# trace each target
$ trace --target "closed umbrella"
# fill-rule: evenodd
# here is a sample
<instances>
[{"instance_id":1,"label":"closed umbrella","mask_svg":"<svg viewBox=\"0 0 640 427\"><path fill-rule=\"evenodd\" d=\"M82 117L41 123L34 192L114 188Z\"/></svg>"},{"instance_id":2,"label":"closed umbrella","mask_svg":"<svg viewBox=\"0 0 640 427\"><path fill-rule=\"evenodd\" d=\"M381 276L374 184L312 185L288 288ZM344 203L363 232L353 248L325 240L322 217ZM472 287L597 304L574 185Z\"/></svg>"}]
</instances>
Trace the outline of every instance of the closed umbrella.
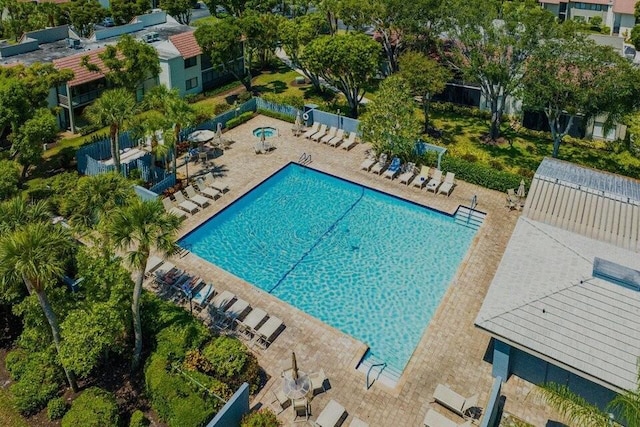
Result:
<instances>
[{"instance_id":1,"label":"closed umbrella","mask_svg":"<svg viewBox=\"0 0 640 427\"><path fill-rule=\"evenodd\" d=\"M298 370L295 352L292 352L292 377L294 381L297 381L298 379Z\"/></svg>"},{"instance_id":2,"label":"closed umbrella","mask_svg":"<svg viewBox=\"0 0 640 427\"><path fill-rule=\"evenodd\" d=\"M302 130L302 119L300 113L300 111L298 111L296 115L296 117L294 125L294 132L296 135L297 136Z\"/></svg>"},{"instance_id":3,"label":"closed umbrella","mask_svg":"<svg viewBox=\"0 0 640 427\"><path fill-rule=\"evenodd\" d=\"M516 195L521 199L525 197L525 184L524 180L521 180L520 184L517 190Z\"/></svg>"},{"instance_id":4,"label":"closed umbrella","mask_svg":"<svg viewBox=\"0 0 640 427\"><path fill-rule=\"evenodd\" d=\"M222 138L222 124L223 123L219 122L217 123L216 136L216 137L220 139Z\"/></svg>"}]
</instances>

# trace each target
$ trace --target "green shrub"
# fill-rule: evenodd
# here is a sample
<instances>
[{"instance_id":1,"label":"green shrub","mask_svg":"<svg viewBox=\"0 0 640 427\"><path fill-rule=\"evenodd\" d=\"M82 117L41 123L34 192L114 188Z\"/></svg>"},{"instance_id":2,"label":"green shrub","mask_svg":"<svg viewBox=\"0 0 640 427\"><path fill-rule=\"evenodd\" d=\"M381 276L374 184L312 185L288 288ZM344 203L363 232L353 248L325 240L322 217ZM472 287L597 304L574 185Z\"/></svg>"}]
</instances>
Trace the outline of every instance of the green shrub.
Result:
<instances>
[{"instance_id":1,"label":"green shrub","mask_svg":"<svg viewBox=\"0 0 640 427\"><path fill-rule=\"evenodd\" d=\"M171 326L164 329L157 334L156 339L157 344L156 353L168 358L176 358L180 359L184 358L188 350L199 347L210 338L209 333L204 325L194 320L193 322L188 324Z\"/></svg>"},{"instance_id":2,"label":"green shrub","mask_svg":"<svg viewBox=\"0 0 640 427\"><path fill-rule=\"evenodd\" d=\"M260 379L260 368L256 359L237 338L226 336L220 336L212 341L203 348L202 355L210 362L214 369L213 376L226 383L230 388L235 390L244 382L250 384L252 394L257 389Z\"/></svg>"},{"instance_id":3,"label":"green shrub","mask_svg":"<svg viewBox=\"0 0 640 427\"><path fill-rule=\"evenodd\" d=\"M68 407L64 399L62 398L54 398L49 401L47 405L47 411L48 419L51 421L59 419L63 417L67 411Z\"/></svg>"},{"instance_id":4,"label":"green shrub","mask_svg":"<svg viewBox=\"0 0 640 427\"><path fill-rule=\"evenodd\" d=\"M491 112L487 110L482 110L476 107L466 106L456 104L447 102L433 102L430 107L432 111L436 111L444 113L451 113L467 117L472 117L479 118L487 120L491 118ZM502 118L505 119L506 115Z\"/></svg>"},{"instance_id":5,"label":"green shrub","mask_svg":"<svg viewBox=\"0 0 640 427\"><path fill-rule=\"evenodd\" d=\"M442 170L455 173L457 179L458 179L487 188L503 192L510 188L518 188L520 181L525 177L504 171L498 171L489 166L478 163L472 163L459 158L447 156L443 158L441 166Z\"/></svg>"},{"instance_id":6,"label":"green shrub","mask_svg":"<svg viewBox=\"0 0 640 427\"><path fill-rule=\"evenodd\" d=\"M218 103L213 106L213 112L214 116L216 116L228 111L232 109L234 107L233 106L226 103Z\"/></svg>"},{"instance_id":7,"label":"green shrub","mask_svg":"<svg viewBox=\"0 0 640 427\"><path fill-rule=\"evenodd\" d=\"M150 424L149 420L145 417L143 412L139 410L137 410L133 412L133 413L130 420L129 427L146 427Z\"/></svg>"},{"instance_id":8,"label":"green shrub","mask_svg":"<svg viewBox=\"0 0 640 427\"><path fill-rule=\"evenodd\" d=\"M86 390L78 397L74 400L69 411L64 416L61 423L61 427L74 427L78 426L89 427L117 426L119 422L118 407L114 397L110 392L94 387Z\"/></svg>"},{"instance_id":9,"label":"green shrub","mask_svg":"<svg viewBox=\"0 0 640 427\"><path fill-rule=\"evenodd\" d=\"M276 104L280 104L292 106L300 110L304 109L305 101L302 96L298 95L277 94L271 93L266 93L260 96L265 100Z\"/></svg>"},{"instance_id":10,"label":"green shrub","mask_svg":"<svg viewBox=\"0 0 640 427\"><path fill-rule=\"evenodd\" d=\"M253 96L251 92L244 91L239 94L238 95L237 100L239 103L243 103L249 101Z\"/></svg>"},{"instance_id":11,"label":"green shrub","mask_svg":"<svg viewBox=\"0 0 640 427\"><path fill-rule=\"evenodd\" d=\"M272 110L263 109L259 109L258 108L257 113L270 117L274 118L291 123L295 123L295 118L285 114L271 111Z\"/></svg>"},{"instance_id":12,"label":"green shrub","mask_svg":"<svg viewBox=\"0 0 640 427\"><path fill-rule=\"evenodd\" d=\"M5 358L5 366L10 375L13 380L19 380L25 370L27 366L27 352L22 349L17 348L8 352Z\"/></svg>"},{"instance_id":13,"label":"green shrub","mask_svg":"<svg viewBox=\"0 0 640 427\"><path fill-rule=\"evenodd\" d=\"M282 426L282 422L278 420L275 413L268 409L264 409L256 412L251 412L245 415L242 420L240 427L278 427Z\"/></svg>"},{"instance_id":14,"label":"green shrub","mask_svg":"<svg viewBox=\"0 0 640 427\"><path fill-rule=\"evenodd\" d=\"M20 171L17 163L10 160L0 160L0 200L8 199L17 194L18 190L18 185L20 177Z\"/></svg>"},{"instance_id":15,"label":"green shrub","mask_svg":"<svg viewBox=\"0 0 640 427\"><path fill-rule=\"evenodd\" d=\"M254 114L254 113L250 111L240 114L239 116L229 120L226 124L227 128L230 129L240 125L246 122L252 118L253 118Z\"/></svg>"},{"instance_id":16,"label":"green shrub","mask_svg":"<svg viewBox=\"0 0 640 427\"><path fill-rule=\"evenodd\" d=\"M48 401L57 395L63 380L61 371L55 364L52 355L46 351L26 354L19 350L10 352L7 358L7 368L16 382L10 386L10 390L14 397L16 407L23 415L31 415L44 408Z\"/></svg>"}]
</instances>

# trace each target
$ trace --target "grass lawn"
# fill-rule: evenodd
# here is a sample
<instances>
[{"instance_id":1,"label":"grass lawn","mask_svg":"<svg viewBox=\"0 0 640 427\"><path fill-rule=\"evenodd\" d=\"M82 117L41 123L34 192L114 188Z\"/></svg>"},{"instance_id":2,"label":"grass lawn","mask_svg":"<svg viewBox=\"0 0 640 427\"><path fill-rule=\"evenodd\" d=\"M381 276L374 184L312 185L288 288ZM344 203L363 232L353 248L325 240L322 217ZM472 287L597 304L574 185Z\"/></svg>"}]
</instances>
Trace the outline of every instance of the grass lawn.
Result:
<instances>
[{"instance_id":1,"label":"grass lawn","mask_svg":"<svg viewBox=\"0 0 640 427\"><path fill-rule=\"evenodd\" d=\"M15 409L12 402L12 397L8 391L0 388L0 420L2 420L2 425L10 426L15 427L29 427L26 421Z\"/></svg>"}]
</instances>

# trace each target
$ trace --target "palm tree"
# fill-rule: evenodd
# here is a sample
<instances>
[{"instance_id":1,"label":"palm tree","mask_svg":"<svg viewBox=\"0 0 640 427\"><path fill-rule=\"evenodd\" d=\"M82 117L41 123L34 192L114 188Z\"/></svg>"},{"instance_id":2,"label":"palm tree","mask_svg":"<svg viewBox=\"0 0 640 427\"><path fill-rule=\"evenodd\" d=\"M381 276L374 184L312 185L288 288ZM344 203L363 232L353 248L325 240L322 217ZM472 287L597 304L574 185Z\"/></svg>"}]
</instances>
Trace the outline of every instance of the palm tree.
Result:
<instances>
[{"instance_id":1,"label":"palm tree","mask_svg":"<svg viewBox=\"0 0 640 427\"><path fill-rule=\"evenodd\" d=\"M146 264L152 248L166 255L174 254L177 248L176 234L180 226L180 220L174 215L167 213L159 200L142 201L136 198L132 203L116 210L110 217L105 229L109 239L118 250L125 251L127 262L133 270L136 277L133 294L132 308L135 343L132 364L132 370L136 370L140 362L142 347L142 329L140 315L140 299Z\"/></svg>"},{"instance_id":2,"label":"palm tree","mask_svg":"<svg viewBox=\"0 0 640 427\"><path fill-rule=\"evenodd\" d=\"M36 296L44 314L50 326L54 343L59 354L60 351L60 332L57 318L47 298L46 289L64 274L65 255L71 248L71 238L62 227L45 222L37 222L27 224L9 233L3 235L0 239L0 275L3 285L22 281L30 295ZM74 391L78 390L74 373L63 366L69 384Z\"/></svg>"},{"instance_id":3,"label":"palm tree","mask_svg":"<svg viewBox=\"0 0 640 427\"><path fill-rule=\"evenodd\" d=\"M128 121L132 118L137 109L135 97L125 89L112 89L106 91L91 105L86 109L85 113L90 121L96 125L105 126L109 126L109 131L111 146L111 154L113 158L116 171L121 174L120 162L119 135Z\"/></svg>"},{"instance_id":4,"label":"palm tree","mask_svg":"<svg viewBox=\"0 0 640 427\"><path fill-rule=\"evenodd\" d=\"M20 196L0 203L0 233L7 233L15 230L21 226L33 222L45 222L49 220L51 216L47 201L28 202L25 197Z\"/></svg>"},{"instance_id":5,"label":"palm tree","mask_svg":"<svg viewBox=\"0 0 640 427\"><path fill-rule=\"evenodd\" d=\"M553 383L547 383L537 388L535 393L550 406L556 410L570 424L598 427L608 427L621 425L614 422L611 416L572 391L566 386ZM607 405L607 409L617 413L624 420L626 427L640 427L640 375L637 389L624 392L618 395Z\"/></svg>"},{"instance_id":6,"label":"palm tree","mask_svg":"<svg viewBox=\"0 0 640 427\"><path fill-rule=\"evenodd\" d=\"M169 90L165 85L153 87L145 99L146 105L150 108L155 109L163 113L168 121L172 123L174 132L173 139L165 137L165 142L172 141L174 149L173 162L173 172L176 173L177 144L180 142L180 134L183 129L193 124L196 116L193 108L182 98L176 89Z\"/></svg>"}]
</instances>

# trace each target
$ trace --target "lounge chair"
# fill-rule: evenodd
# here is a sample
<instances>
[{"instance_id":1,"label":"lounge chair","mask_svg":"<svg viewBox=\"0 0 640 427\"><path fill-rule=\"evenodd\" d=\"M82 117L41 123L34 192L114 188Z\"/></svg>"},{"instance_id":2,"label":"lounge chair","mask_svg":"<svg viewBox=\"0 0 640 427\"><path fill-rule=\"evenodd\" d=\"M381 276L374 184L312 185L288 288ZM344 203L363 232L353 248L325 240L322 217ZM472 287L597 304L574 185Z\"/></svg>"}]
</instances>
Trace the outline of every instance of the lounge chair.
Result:
<instances>
[{"instance_id":1,"label":"lounge chair","mask_svg":"<svg viewBox=\"0 0 640 427\"><path fill-rule=\"evenodd\" d=\"M156 270L162 265L164 261L162 258L156 256L152 256L148 258L145 268L145 271L144 275L146 278L151 277Z\"/></svg>"},{"instance_id":2,"label":"lounge chair","mask_svg":"<svg viewBox=\"0 0 640 427\"><path fill-rule=\"evenodd\" d=\"M292 404L294 412L294 422L308 421L310 415L310 411L309 404L306 398L300 399L294 399ZM305 420L297 420L298 417L303 417Z\"/></svg>"},{"instance_id":3,"label":"lounge chair","mask_svg":"<svg viewBox=\"0 0 640 427\"><path fill-rule=\"evenodd\" d=\"M342 143L340 147L345 150L350 150L353 146L357 145L356 136L357 138L357 133L355 132L351 132L348 139L347 139Z\"/></svg>"},{"instance_id":4,"label":"lounge chair","mask_svg":"<svg viewBox=\"0 0 640 427\"><path fill-rule=\"evenodd\" d=\"M285 395L281 387L276 387L276 391L272 390L272 393L275 399L269 404L276 414L280 414L290 403L291 405L291 400Z\"/></svg>"},{"instance_id":5,"label":"lounge chair","mask_svg":"<svg viewBox=\"0 0 640 427\"><path fill-rule=\"evenodd\" d=\"M327 133L327 134L322 137L319 141L320 142L327 144L328 142L336 136L338 130L337 127L332 126Z\"/></svg>"},{"instance_id":6,"label":"lounge chair","mask_svg":"<svg viewBox=\"0 0 640 427\"><path fill-rule=\"evenodd\" d=\"M250 304L246 301L240 298L236 298L236 301L229 307L224 311L224 315L230 320L228 321L242 320L247 313L251 310Z\"/></svg>"},{"instance_id":7,"label":"lounge chair","mask_svg":"<svg viewBox=\"0 0 640 427\"><path fill-rule=\"evenodd\" d=\"M391 162L391 163L384 173L383 176L392 180L393 180L400 171L401 169L401 162L399 158L398 157L394 157Z\"/></svg>"},{"instance_id":8,"label":"lounge chair","mask_svg":"<svg viewBox=\"0 0 640 427\"><path fill-rule=\"evenodd\" d=\"M507 205L510 210L516 209L520 209L521 205L520 201L515 192L515 189L508 189L507 192L507 199L506 197Z\"/></svg>"},{"instance_id":9,"label":"lounge chair","mask_svg":"<svg viewBox=\"0 0 640 427\"><path fill-rule=\"evenodd\" d=\"M427 191L433 191L435 195L437 191L442 182L442 171L436 168L431 178L428 182L426 186Z\"/></svg>"},{"instance_id":10,"label":"lounge chair","mask_svg":"<svg viewBox=\"0 0 640 427\"><path fill-rule=\"evenodd\" d=\"M190 185L185 188L185 191L188 198L199 206L203 208L204 208L210 205L210 199L201 195L197 194L196 191L193 186Z\"/></svg>"},{"instance_id":11,"label":"lounge chair","mask_svg":"<svg viewBox=\"0 0 640 427\"><path fill-rule=\"evenodd\" d=\"M322 411L315 422L315 426L320 427L334 427L342 420L346 413L345 408L339 403L332 398Z\"/></svg>"},{"instance_id":12,"label":"lounge chair","mask_svg":"<svg viewBox=\"0 0 640 427\"><path fill-rule=\"evenodd\" d=\"M180 208L191 214L193 214L199 210L197 209L199 209L197 205L191 201L186 200L183 194L179 191L178 190L175 194L174 192L174 197Z\"/></svg>"},{"instance_id":13,"label":"lounge chair","mask_svg":"<svg viewBox=\"0 0 640 427\"><path fill-rule=\"evenodd\" d=\"M454 182L455 174L451 172L447 172L444 181L440 187L438 191L438 194L445 194L449 196L455 184Z\"/></svg>"},{"instance_id":14,"label":"lounge chair","mask_svg":"<svg viewBox=\"0 0 640 427\"><path fill-rule=\"evenodd\" d=\"M377 174L381 174L385 169L387 165L387 161L388 157L386 153L382 153L379 158L377 163L373 165L372 169L371 167L371 172Z\"/></svg>"},{"instance_id":15,"label":"lounge chair","mask_svg":"<svg viewBox=\"0 0 640 427\"><path fill-rule=\"evenodd\" d=\"M341 143L343 141L344 137L344 129L339 129L334 137L330 139L327 143L329 145L334 147Z\"/></svg>"},{"instance_id":16,"label":"lounge chair","mask_svg":"<svg viewBox=\"0 0 640 427\"><path fill-rule=\"evenodd\" d=\"M218 313L222 313L231 305L232 301L236 299L236 295L228 291L223 291L214 297L209 306L212 309L218 312Z\"/></svg>"},{"instance_id":17,"label":"lounge chair","mask_svg":"<svg viewBox=\"0 0 640 427\"><path fill-rule=\"evenodd\" d=\"M238 327L238 331L243 336L249 339L253 338L255 335L255 331L258 327L267 317L267 313L263 310L259 308L254 308L246 317L244 320L237 320Z\"/></svg>"},{"instance_id":18,"label":"lounge chair","mask_svg":"<svg viewBox=\"0 0 640 427\"><path fill-rule=\"evenodd\" d=\"M368 172L370 171L372 167L376 164L377 160L374 155L370 155L361 163L360 168L361 170L365 170Z\"/></svg>"},{"instance_id":19,"label":"lounge chair","mask_svg":"<svg viewBox=\"0 0 640 427\"><path fill-rule=\"evenodd\" d=\"M306 138L311 138L311 136L318 132L320 124L319 122L314 122L311 128L306 131L303 135Z\"/></svg>"},{"instance_id":20,"label":"lounge chair","mask_svg":"<svg viewBox=\"0 0 640 427\"><path fill-rule=\"evenodd\" d=\"M413 180L413 186L416 187L422 188L426 185L429 180L429 176L430 168L427 166L422 165L419 175Z\"/></svg>"},{"instance_id":21,"label":"lounge chair","mask_svg":"<svg viewBox=\"0 0 640 427\"><path fill-rule=\"evenodd\" d=\"M353 418L348 427L369 427L369 424L363 421L357 417L353 417Z\"/></svg>"},{"instance_id":22,"label":"lounge chair","mask_svg":"<svg viewBox=\"0 0 640 427\"><path fill-rule=\"evenodd\" d=\"M479 396L476 394L468 398L463 397L446 386L438 384L434 392L433 397L435 401L458 415L465 418L467 413L471 408L477 407L478 399Z\"/></svg>"},{"instance_id":23,"label":"lounge chair","mask_svg":"<svg viewBox=\"0 0 640 427\"><path fill-rule=\"evenodd\" d=\"M167 197L168 198L163 198L162 202L164 207L167 212L176 216L181 219L183 219L186 217L186 213L182 210L174 206L171 200Z\"/></svg>"},{"instance_id":24,"label":"lounge chair","mask_svg":"<svg viewBox=\"0 0 640 427\"><path fill-rule=\"evenodd\" d=\"M155 277L160 279L170 272L171 271L175 269L175 265L168 261L166 261L154 271L154 273Z\"/></svg>"},{"instance_id":25,"label":"lounge chair","mask_svg":"<svg viewBox=\"0 0 640 427\"><path fill-rule=\"evenodd\" d=\"M326 390L324 384L328 379L323 369L318 370L320 371L309 373L309 377L311 381L311 387L313 392L320 391L325 392Z\"/></svg>"},{"instance_id":26,"label":"lounge chair","mask_svg":"<svg viewBox=\"0 0 640 427\"><path fill-rule=\"evenodd\" d=\"M224 180L220 178L216 179L211 172L204 175L204 180L207 186L211 187L218 190L222 193L225 193L229 191L229 186Z\"/></svg>"},{"instance_id":27,"label":"lounge chair","mask_svg":"<svg viewBox=\"0 0 640 427\"><path fill-rule=\"evenodd\" d=\"M399 177L399 182L408 185L415 175L415 164L411 162L410 162L406 164L404 171Z\"/></svg>"},{"instance_id":28,"label":"lounge chair","mask_svg":"<svg viewBox=\"0 0 640 427\"><path fill-rule=\"evenodd\" d=\"M214 294L214 286L211 284L206 284L200 288L197 293L193 294L192 301L197 304L200 308L204 308L207 304L209 300Z\"/></svg>"},{"instance_id":29,"label":"lounge chair","mask_svg":"<svg viewBox=\"0 0 640 427\"><path fill-rule=\"evenodd\" d=\"M327 125L322 123L319 129L316 133L312 135L310 139L314 141L319 141L327 132Z\"/></svg>"},{"instance_id":30,"label":"lounge chair","mask_svg":"<svg viewBox=\"0 0 640 427\"><path fill-rule=\"evenodd\" d=\"M201 182L196 182L195 185L199 192L208 197L214 200L221 197L221 191L212 187L207 186L203 181L199 181Z\"/></svg>"},{"instance_id":31,"label":"lounge chair","mask_svg":"<svg viewBox=\"0 0 640 427\"><path fill-rule=\"evenodd\" d=\"M472 425L471 420L467 420L462 424L458 424L458 423L447 418L441 414L430 408L425 417L423 422L426 427L471 427Z\"/></svg>"},{"instance_id":32,"label":"lounge chair","mask_svg":"<svg viewBox=\"0 0 640 427\"><path fill-rule=\"evenodd\" d=\"M266 349L272 342L275 338L278 332L284 324L278 317L272 316L261 326L255 331L258 338L256 342L259 346Z\"/></svg>"}]
</instances>

